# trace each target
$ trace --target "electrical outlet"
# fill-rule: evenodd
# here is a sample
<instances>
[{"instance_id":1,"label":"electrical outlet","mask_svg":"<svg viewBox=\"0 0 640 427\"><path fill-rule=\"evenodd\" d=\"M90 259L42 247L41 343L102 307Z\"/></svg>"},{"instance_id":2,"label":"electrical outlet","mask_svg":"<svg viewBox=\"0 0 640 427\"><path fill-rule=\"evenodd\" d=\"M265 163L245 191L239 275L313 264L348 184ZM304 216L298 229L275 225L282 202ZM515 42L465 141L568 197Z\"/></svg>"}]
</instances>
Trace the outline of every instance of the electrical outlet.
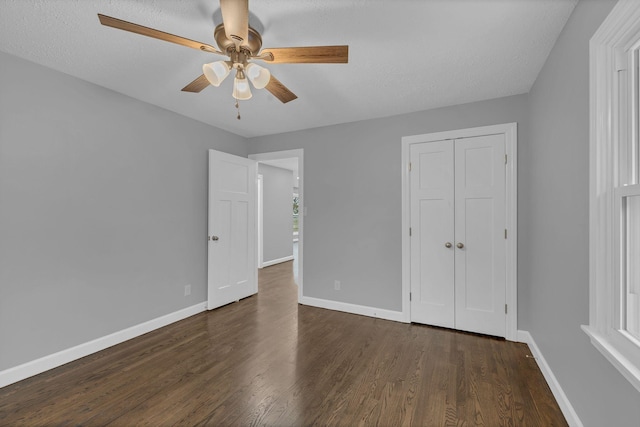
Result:
<instances>
[{"instance_id":1,"label":"electrical outlet","mask_svg":"<svg viewBox=\"0 0 640 427\"><path fill-rule=\"evenodd\" d=\"M341 290L341 282L339 280L335 280L334 283L334 289L337 290Z\"/></svg>"},{"instance_id":2,"label":"electrical outlet","mask_svg":"<svg viewBox=\"0 0 640 427\"><path fill-rule=\"evenodd\" d=\"M189 284L184 286L184 296L189 296L191 293L191 285Z\"/></svg>"}]
</instances>

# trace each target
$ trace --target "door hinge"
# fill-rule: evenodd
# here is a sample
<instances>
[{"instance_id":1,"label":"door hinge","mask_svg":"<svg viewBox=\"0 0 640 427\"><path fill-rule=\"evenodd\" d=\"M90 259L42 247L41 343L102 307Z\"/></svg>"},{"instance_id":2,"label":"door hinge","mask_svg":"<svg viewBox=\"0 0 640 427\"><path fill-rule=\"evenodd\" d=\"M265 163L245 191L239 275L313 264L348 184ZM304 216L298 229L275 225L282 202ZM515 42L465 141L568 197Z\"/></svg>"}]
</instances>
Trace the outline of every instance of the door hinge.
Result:
<instances>
[{"instance_id":1,"label":"door hinge","mask_svg":"<svg viewBox=\"0 0 640 427\"><path fill-rule=\"evenodd\" d=\"M624 49L620 47L619 47L615 49L614 54L614 62L615 68L617 72L622 71L626 71L627 69L627 56Z\"/></svg>"},{"instance_id":2,"label":"door hinge","mask_svg":"<svg viewBox=\"0 0 640 427\"><path fill-rule=\"evenodd\" d=\"M412 301L412 295L411 291L409 295L410 297L410 301Z\"/></svg>"},{"instance_id":3,"label":"door hinge","mask_svg":"<svg viewBox=\"0 0 640 427\"><path fill-rule=\"evenodd\" d=\"M508 307L506 303L505 305L505 314L509 313L508 312Z\"/></svg>"},{"instance_id":4,"label":"door hinge","mask_svg":"<svg viewBox=\"0 0 640 427\"><path fill-rule=\"evenodd\" d=\"M409 173L412 169L412 164L413 163L409 162L408 167Z\"/></svg>"},{"instance_id":5,"label":"door hinge","mask_svg":"<svg viewBox=\"0 0 640 427\"><path fill-rule=\"evenodd\" d=\"M507 229L505 229L504 232L504 238L507 239Z\"/></svg>"},{"instance_id":6,"label":"door hinge","mask_svg":"<svg viewBox=\"0 0 640 427\"><path fill-rule=\"evenodd\" d=\"M412 229L410 226L409 231L409 236L412 236Z\"/></svg>"},{"instance_id":7,"label":"door hinge","mask_svg":"<svg viewBox=\"0 0 640 427\"><path fill-rule=\"evenodd\" d=\"M505 166L507 164L508 160L508 156L509 155L505 154Z\"/></svg>"}]
</instances>

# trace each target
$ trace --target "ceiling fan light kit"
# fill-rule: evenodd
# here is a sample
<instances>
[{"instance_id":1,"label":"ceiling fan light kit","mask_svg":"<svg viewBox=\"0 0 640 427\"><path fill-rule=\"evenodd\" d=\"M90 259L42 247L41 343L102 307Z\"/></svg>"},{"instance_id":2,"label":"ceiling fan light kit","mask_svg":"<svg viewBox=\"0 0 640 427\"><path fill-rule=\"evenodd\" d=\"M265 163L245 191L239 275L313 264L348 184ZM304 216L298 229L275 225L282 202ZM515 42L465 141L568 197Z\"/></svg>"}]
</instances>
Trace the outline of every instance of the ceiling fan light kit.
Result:
<instances>
[{"instance_id":1,"label":"ceiling fan light kit","mask_svg":"<svg viewBox=\"0 0 640 427\"><path fill-rule=\"evenodd\" d=\"M242 69L238 71L234 80L232 96L237 100L246 100L251 99L252 95L249 84Z\"/></svg>"},{"instance_id":2,"label":"ceiling fan light kit","mask_svg":"<svg viewBox=\"0 0 640 427\"><path fill-rule=\"evenodd\" d=\"M270 82L271 74L269 70L265 68L253 63L249 63L246 68L246 73L249 79L252 83L256 89L263 89Z\"/></svg>"},{"instance_id":3,"label":"ceiling fan light kit","mask_svg":"<svg viewBox=\"0 0 640 427\"><path fill-rule=\"evenodd\" d=\"M252 96L248 80L257 89L266 89L284 104L298 97L272 75L269 70L249 61L258 60L274 63L348 63L348 45L276 48L262 49L262 36L248 25L248 0L220 0L223 23L217 26L214 31L214 36L218 49L210 45L147 27L104 15L98 14L101 24L107 26L174 43L213 54L227 56L229 60L216 61L202 65L203 74L183 88L183 92L199 93L209 85L219 87L234 68L235 73L232 95L236 102L236 108L239 108L237 100L249 100Z\"/></svg>"},{"instance_id":4,"label":"ceiling fan light kit","mask_svg":"<svg viewBox=\"0 0 640 427\"><path fill-rule=\"evenodd\" d=\"M231 68L228 61L219 61L203 65L203 73L210 84L216 87L220 86L223 80L227 77L230 72Z\"/></svg>"}]
</instances>

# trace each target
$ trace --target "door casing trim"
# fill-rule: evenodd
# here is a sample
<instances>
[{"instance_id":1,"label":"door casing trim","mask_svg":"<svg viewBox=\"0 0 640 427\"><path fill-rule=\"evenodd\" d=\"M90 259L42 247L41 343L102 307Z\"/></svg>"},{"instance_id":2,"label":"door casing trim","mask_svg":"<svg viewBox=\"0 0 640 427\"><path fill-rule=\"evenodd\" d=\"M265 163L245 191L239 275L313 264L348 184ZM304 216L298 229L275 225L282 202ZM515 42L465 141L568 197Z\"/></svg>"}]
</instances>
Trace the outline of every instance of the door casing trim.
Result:
<instances>
[{"instance_id":1,"label":"door casing trim","mask_svg":"<svg viewBox=\"0 0 640 427\"><path fill-rule=\"evenodd\" d=\"M410 148L411 144L430 142L449 139L456 139L497 134L505 134L505 148L507 157L506 172L506 226L507 230L506 249L506 292L505 299L508 306L506 317L506 339L510 341L517 341L517 219L517 123L510 123L463 129L416 135L402 137L401 146L401 184L402 188L401 199L402 218L401 222L402 250L402 307L403 321L411 323L410 300L410 238L409 234L410 220L410 199L409 170Z\"/></svg>"}]
</instances>

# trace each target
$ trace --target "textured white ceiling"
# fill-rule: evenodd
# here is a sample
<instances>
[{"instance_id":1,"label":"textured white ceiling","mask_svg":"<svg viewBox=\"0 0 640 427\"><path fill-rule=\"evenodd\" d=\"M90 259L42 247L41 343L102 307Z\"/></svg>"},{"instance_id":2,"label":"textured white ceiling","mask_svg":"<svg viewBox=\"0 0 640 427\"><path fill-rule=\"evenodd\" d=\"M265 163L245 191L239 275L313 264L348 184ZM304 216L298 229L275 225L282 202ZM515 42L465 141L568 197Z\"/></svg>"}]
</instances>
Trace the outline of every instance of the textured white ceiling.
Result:
<instances>
[{"instance_id":1,"label":"textured white ceiling","mask_svg":"<svg viewBox=\"0 0 640 427\"><path fill-rule=\"evenodd\" d=\"M283 105L266 90L253 90L253 99L241 103L242 120L237 120L231 92L232 79L227 79L219 88L209 87L199 94L185 93L179 90L202 73L201 66L220 57L177 45L100 25L96 15L100 13L214 45L212 30L221 21L218 0L0 0L0 50L32 61L240 135L249 137L388 116L528 92L577 0L250 0L250 24L262 33L264 47L349 44L349 64L272 64L267 66L277 78L298 95L299 99Z\"/></svg>"}]
</instances>

